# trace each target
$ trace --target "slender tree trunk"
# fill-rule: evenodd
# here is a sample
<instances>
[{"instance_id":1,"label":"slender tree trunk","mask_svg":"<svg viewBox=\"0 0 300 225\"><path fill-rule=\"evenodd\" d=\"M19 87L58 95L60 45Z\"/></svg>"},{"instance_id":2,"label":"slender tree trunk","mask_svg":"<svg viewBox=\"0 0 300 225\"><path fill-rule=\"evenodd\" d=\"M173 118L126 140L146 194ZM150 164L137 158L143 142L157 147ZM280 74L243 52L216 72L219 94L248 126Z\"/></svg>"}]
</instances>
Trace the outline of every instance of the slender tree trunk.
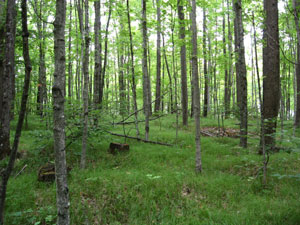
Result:
<instances>
[{"instance_id":1,"label":"slender tree trunk","mask_svg":"<svg viewBox=\"0 0 300 225\"><path fill-rule=\"evenodd\" d=\"M195 127L195 133L196 155L196 172L198 173L202 171L201 151L200 136L200 94L199 85L198 68L197 47L197 35L196 14L196 1L192 0L192 10L191 14L192 26L192 72L193 76L194 96L194 105Z\"/></svg>"},{"instance_id":2,"label":"slender tree trunk","mask_svg":"<svg viewBox=\"0 0 300 225\"><path fill-rule=\"evenodd\" d=\"M158 0L156 1L157 13L157 54L156 73L156 93L155 108L155 112L156 112L160 110L161 100L161 19L160 0Z\"/></svg>"},{"instance_id":3,"label":"slender tree trunk","mask_svg":"<svg viewBox=\"0 0 300 225\"><path fill-rule=\"evenodd\" d=\"M3 84L4 80L3 81L4 73L4 65L5 47L5 14L6 16L5 8L6 10L5 0L0 0L0 107L0 125L2 125L2 116L3 100L3 96L4 88ZM0 126L0 141L2 141L2 129ZM2 151L1 147L0 150Z\"/></svg>"},{"instance_id":4,"label":"slender tree trunk","mask_svg":"<svg viewBox=\"0 0 300 225\"><path fill-rule=\"evenodd\" d=\"M203 112L203 116L206 117L207 117L208 113L209 103L209 77L207 67L207 57L206 40L206 8L203 8L203 46L204 64L204 80L205 78L204 85L204 97Z\"/></svg>"},{"instance_id":5,"label":"slender tree trunk","mask_svg":"<svg viewBox=\"0 0 300 225\"><path fill-rule=\"evenodd\" d=\"M72 101L73 93L73 82L72 65L72 55L71 51L72 45L72 25L73 27L72 20L72 1L69 2L70 6L69 25L69 29L68 52L68 96L70 101Z\"/></svg>"},{"instance_id":6,"label":"slender tree trunk","mask_svg":"<svg viewBox=\"0 0 300 225\"><path fill-rule=\"evenodd\" d=\"M101 73L100 86L99 99L99 103L102 104L103 98L104 85L106 72L107 61L108 51L108 35L110 22L112 9L112 4L111 0L109 0L109 9L108 18L106 26L105 34L104 53L104 62L103 67Z\"/></svg>"},{"instance_id":7,"label":"slender tree trunk","mask_svg":"<svg viewBox=\"0 0 300 225\"><path fill-rule=\"evenodd\" d=\"M5 54L3 63L4 65L4 73L2 79L3 90L2 109L2 117L0 123L0 159L2 159L10 153L10 129L11 111L11 107L13 99L12 94L12 80L14 76L14 63L15 51L14 53L15 47L15 24L16 24L15 20L16 16L15 17L16 12L15 5L16 5L15 0L7 0L6 11L6 19L5 30L6 28L5 37Z\"/></svg>"},{"instance_id":8,"label":"slender tree trunk","mask_svg":"<svg viewBox=\"0 0 300 225\"><path fill-rule=\"evenodd\" d=\"M122 42L120 50L120 54L119 71L119 95L120 109L120 113L121 115L125 115L126 105L126 97L125 93L126 89L124 77L124 59L124 43L125 42L121 41ZM122 23L121 26L121 30L123 30L124 29Z\"/></svg>"},{"instance_id":9,"label":"slender tree trunk","mask_svg":"<svg viewBox=\"0 0 300 225\"><path fill-rule=\"evenodd\" d=\"M65 140L65 124L64 107L65 95L64 91L65 83L65 31L66 9L66 4L65 0L57 0L56 3L56 13L54 25L54 50L55 60L54 83L52 88L53 98L53 106L54 138L55 161L56 191L56 198L58 215L57 220L57 225L66 225L70 224L69 207L70 207L69 196L69 191L67 181L67 167L66 163Z\"/></svg>"},{"instance_id":10,"label":"slender tree trunk","mask_svg":"<svg viewBox=\"0 0 300 225\"><path fill-rule=\"evenodd\" d=\"M225 83L224 92L224 101L225 115L225 119L229 118L230 112L230 82L229 84L230 78L229 80L230 75L228 72L228 67L232 66L228 63L228 59L226 47L226 34L225 29L226 25L225 18L225 13L223 16L222 30L223 32L223 53L225 61L224 62ZM224 0L223 3L224 5Z\"/></svg>"},{"instance_id":11,"label":"slender tree trunk","mask_svg":"<svg viewBox=\"0 0 300 225\"><path fill-rule=\"evenodd\" d=\"M149 140L149 122L150 110L150 106L149 89L148 91L149 85L149 80L147 60L147 27L146 8L146 0L142 0L142 23L143 43L143 57L142 61L143 81L143 90L145 110L145 140Z\"/></svg>"},{"instance_id":12,"label":"slender tree trunk","mask_svg":"<svg viewBox=\"0 0 300 225\"><path fill-rule=\"evenodd\" d=\"M171 75L169 66L166 53L165 46L164 35L162 35L163 39L163 51L165 62L166 67L169 79L169 83L170 99L170 108L171 110L169 111L173 112L174 111L173 94L173 90L172 77Z\"/></svg>"},{"instance_id":13,"label":"slender tree trunk","mask_svg":"<svg viewBox=\"0 0 300 225\"><path fill-rule=\"evenodd\" d=\"M84 38L84 42L85 46L84 50L83 69L84 76L83 99L83 127L82 146L82 150L80 166L83 170L86 166L86 154L87 146L88 126L88 103L89 73L89 45L90 41L89 32L89 7L88 0L84 0L85 6L85 19Z\"/></svg>"},{"instance_id":14,"label":"slender tree trunk","mask_svg":"<svg viewBox=\"0 0 300 225\"><path fill-rule=\"evenodd\" d=\"M97 106L99 103L99 95L100 83L101 65L101 48L99 40L100 22L101 24L100 17L100 0L94 2L95 14L94 32L95 34L95 60L94 79L94 105L96 109L97 107Z\"/></svg>"},{"instance_id":15,"label":"slender tree trunk","mask_svg":"<svg viewBox=\"0 0 300 225\"><path fill-rule=\"evenodd\" d=\"M240 146L245 148L247 147L247 143L248 123L247 118L248 114L247 109L247 75L245 59L244 36L242 17L242 5L241 0L233 0L233 4L235 13L235 18L234 22L235 24L234 28L235 32L235 40L236 62L237 86L237 99L239 110L240 118Z\"/></svg>"},{"instance_id":16,"label":"slender tree trunk","mask_svg":"<svg viewBox=\"0 0 300 225\"><path fill-rule=\"evenodd\" d=\"M232 47L232 36L230 18L230 14L231 10L229 8L229 0L227 0L227 18L228 36L228 66L228 87L227 94L228 100L227 102L230 108L231 96L231 92L232 94L234 89L232 88L233 78L233 72ZM233 100L233 107L235 103ZM231 89L233 89L232 92ZM229 110L230 112L230 109Z\"/></svg>"},{"instance_id":17,"label":"slender tree trunk","mask_svg":"<svg viewBox=\"0 0 300 225\"><path fill-rule=\"evenodd\" d=\"M18 150L19 140L21 136L22 128L25 116L29 89L30 79L31 70L32 70L29 53L29 46L28 39L29 35L27 25L27 4L26 0L22 0L22 26L23 48L23 55L25 67L25 74L23 91L19 116L13 145L8 164L6 168L2 174L2 182L0 188L0 224L4 224L4 214L6 195L7 186L8 180L13 169L16 158L17 152Z\"/></svg>"},{"instance_id":18,"label":"slender tree trunk","mask_svg":"<svg viewBox=\"0 0 300 225\"><path fill-rule=\"evenodd\" d=\"M140 134L138 124L138 111L137 104L136 89L135 74L134 65L134 61L133 42L132 37L131 26L130 13L129 0L127 0L127 14L128 24L130 43L130 58L131 62L132 84L132 90L133 100L135 120L136 131L136 135L139 139Z\"/></svg>"},{"instance_id":19,"label":"slender tree trunk","mask_svg":"<svg viewBox=\"0 0 300 225\"><path fill-rule=\"evenodd\" d=\"M187 73L186 54L185 33L184 10L182 0L178 0L177 5L178 11L179 25L180 23L179 33L179 37L182 42L181 47L180 53L181 65L181 95L182 113L183 125L186 126L188 125L188 101L187 80Z\"/></svg>"},{"instance_id":20,"label":"slender tree trunk","mask_svg":"<svg viewBox=\"0 0 300 225\"><path fill-rule=\"evenodd\" d=\"M264 9L266 13L265 23L264 30L263 38L264 42L263 53L263 72L264 76L263 81L263 114L265 131L264 135L266 147L267 152L275 150L275 138L277 119L279 109L280 91L280 70L279 47L278 17L278 4L277 0L264 0Z\"/></svg>"},{"instance_id":21,"label":"slender tree trunk","mask_svg":"<svg viewBox=\"0 0 300 225\"><path fill-rule=\"evenodd\" d=\"M300 126L300 30L299 23L300 1L298 0L293 0L294 15L294 19L297 33L297 64L295 65L296 75L296 88L297 92L296 96L297 105L295 114L295 125L294 123L295 128L299 128Z\"/></svg>"}]
</instances>

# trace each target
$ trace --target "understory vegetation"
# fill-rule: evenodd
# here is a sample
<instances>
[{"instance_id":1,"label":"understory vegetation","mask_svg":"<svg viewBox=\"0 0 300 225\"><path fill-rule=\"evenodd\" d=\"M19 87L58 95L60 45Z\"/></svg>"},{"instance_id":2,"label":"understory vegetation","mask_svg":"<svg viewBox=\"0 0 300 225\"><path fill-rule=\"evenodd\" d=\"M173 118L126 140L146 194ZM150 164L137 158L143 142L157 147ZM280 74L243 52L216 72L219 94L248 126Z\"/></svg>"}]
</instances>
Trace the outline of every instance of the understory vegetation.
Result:
<instances>
[{"instance_id":1,"label":"understory vegetation","mask_svg":"<svg viewBox=\"0 0 300 225\"><path fill-rule=\"evenodd\" d=\"M150 140L172 144L172 147L144 143L109 135L106 131L134 136L135 132L134 124L122 127L102 124L100 119L96 130L91 128L89 135L86 170L79 170L82 137L77 135L82 128L71 124L67 130L67 163L71 170L68 177L68 183L70 194L70 215L72 224L137 224L231 224L289 224L294 225L300 223L300 165L299 140L292 136L292 121L284 122L284 133L277 132L277 142L281 149L279 153L270 154L268 168L268 183L266 187L262 187L262 156L257 154L259 139L257 121L252 118L249 123L249 145L247 149L239 148L239 139L214 135L207 137L201 136L203 160L203 174L195 174L195 157L194 122L187 127L179 127L177 141L175 115L169 115L159 119L151 121ZM38 168L48 162L54 161L52 130L47 130L45 123L35 116L29 116L27 125L22 134L19 151L20 155L8 184L7 194L6 217L7 224L56 224L55 182L39 182L37 178ZM127 143L131 146L129 153L112 155L107 152L110 142ZM214 117L202 119L201 128L218 127L218 121ZM238 130L237 120L229 119L224 122L224 128L233 132ZM28 166L19 174L26 164ZM16 127L13 121L12 130Z\"/></svg>"}]
</instances>

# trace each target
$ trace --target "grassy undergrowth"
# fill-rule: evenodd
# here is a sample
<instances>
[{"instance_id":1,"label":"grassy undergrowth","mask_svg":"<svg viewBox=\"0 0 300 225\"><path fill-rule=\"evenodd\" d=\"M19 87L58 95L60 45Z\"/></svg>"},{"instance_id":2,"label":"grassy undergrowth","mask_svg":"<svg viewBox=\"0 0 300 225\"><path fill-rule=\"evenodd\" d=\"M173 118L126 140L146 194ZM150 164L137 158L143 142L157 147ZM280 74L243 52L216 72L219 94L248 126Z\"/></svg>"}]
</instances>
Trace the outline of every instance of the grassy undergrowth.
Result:
<instances>
[{"instance_id":1,"label":"grassy undergrowth","mask_svg":"<svg viewBox=\"0 0 300 225\"><path fill-rule=\"evenodd\" d=\"M81 146L81 137L75 138L67 149L68 164L72 169L68 179L70 192L71 206L70 211L72 224L126 224L130 225L157 224L268 224L300 224L300 155L297 151L293 151L298 144L291 138L289 128L281 144L290 147L292 151L287 152L283 151L272 155L269 162L268 185L266 189L261 187L261 174L262 158L257 153L258 138L256 134L256 121L251 121L250 132L252 132L248 149L242 149L238 147L239 140L234 138L210 137L202 137L203 174L195 175L194 125L192 120L188 127L180 127L178 137L175 141L175 116L171 115L151 122L150 133L150 140L171 143L174 147L168 147L143 143L132 140L126 140L130 145L130 153L113 156L106 152L110 142L125 142L124 138L116 137L103 133L99 135L95 132L90 134L87 169L80 170L79 165ZM55 224L56 217L55 196L55 183L42 183L37 181L37 169L46 162L53 160L53 151L52 132L46 129L44 124L35 118L30 118L29 126L23 133L20 145L20 150L23 158L17 160L14 174L8 185L6 211L6 224ZM202 127L217 126L217 121L213 118L202 120ZM224 126L228 128L237 128L237 120L226 120ZM126 134L135 136L134 126L125 126ZM123 133L122 125L109 129L115 132ZM26 164L28 165L24 172L15 178L15 174ZM286 127L290 126L289 122Z\"/></svg>"}]
</instances>

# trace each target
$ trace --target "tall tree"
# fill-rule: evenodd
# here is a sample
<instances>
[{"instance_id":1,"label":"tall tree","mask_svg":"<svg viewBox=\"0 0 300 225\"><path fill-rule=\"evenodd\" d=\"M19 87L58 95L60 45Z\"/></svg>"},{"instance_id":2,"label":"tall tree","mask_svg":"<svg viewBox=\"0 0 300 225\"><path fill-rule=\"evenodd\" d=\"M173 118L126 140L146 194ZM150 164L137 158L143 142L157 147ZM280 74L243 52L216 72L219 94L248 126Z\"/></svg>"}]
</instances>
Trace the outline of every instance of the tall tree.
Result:
<instances>
[{"instance_id":1,"label":"tall tree","mask_svg":"<svg viewBox=\"0 0 300 225\"><path fill-rule=\"evenodd\" d=\"M187 80L187 71L186 54L185 33L185 20L184 13L183 0L179 0L177 1L178 15L180 28L179 29L179 37L181 41L180 57L181 61L181 97L182 111L183 125L187 126L188 124L188 101Z\"/></svg>"},{"instance_id":2,"label":"tall tree","mask_svg":"<svg viewBox=\"0 0 300 225\"><path fill-rule=\"evenodd\" d=\"M196 4L195 0L192 0L192 10L191 14L192 26L192 73L193 77L194 95L194 106L195 128L195 132L196 154L196 172L201 172L202 170L201 152L200 135L200 92L199 87L198 66L198 60L197 53L198 55L197 40L197 35L196 8Z\"/></svg>"},{"instance_id":3,"label":"tall tree","mask_svg":"<svg viewBox=\"0 0 300 225\"><path fill-rule=\"evenodd\" d=\"M130 55L131 65L131 69L132 77L131 75L132 81L132 92L133 98L134 112L135 118L136 134L138 138L139 136L138 117L137 101L136 92L135 72L134 67L134 56L132 35L131 26L130 11L129 0L127 0L126 4L127 10L128 28L129 32L130 46Z\"/></svg>"},{"instance_id":4,"label":"tall tree","mask_svg":"<svg viewBox=\"0 0 300 225\"><path fill-rule=\"evenodd\" d=\"M90 1L86 0L84 2L85 8L85 16L84 37L84 42L85 46L84 48L83 69L83 76L84 80L83 95L83 125L82 146L82 150L80 166L81 168L85 168L86 160L87 139L88 133L88 110L89 96L88 98L89 88L89 46L90 42L89 31L89 2Z\"/></svg>"},{"instance_id":5,"label":"tall tree","mask_svg":"<svg viewBox=\"0 0 300 225\"><path fill-rule=\"evenodd\" d=\"M47 96L46 77L45 53L45 47L46 47L45 43L44 32L46 27L46 23L42 20L42 17L43 13L42 13L44 1L40 1L38 5L38 0L35 0L35 12L36 12L38 16L37 21L38 34L39 50L39 75L38 82L37 103L37 109L38 113L42 118L44 114L44 107L46 100Z\"/></svg>"},{"instance_id":6,"label":"tall tree","mask_svg":"<svg viewBox=\"0 0 300 225\"><path fill-rule=\"evenodd\" d=\"M149 93L149 87L150 81L148 73L147 54L147 27L146 8L146 0L142 0L142 26L143 46L143 56L142 61L143 81L143 96L144 104L145 118L146 116L145 123L145 139L148 140L149 136L149 119L151 111L150 106L151 105Z\"/></svg>"},{"instance_id":7,"label":"tall tree","mask_svg":"<svg viewBox=\"0 0 300 225\"><path fill-rule=\"evenodd\" d=\"M209 106L209 79L207 65L207 56L206 39L206 34L207 30L206 23L206 9L204 6L203 11L203 54L204 60L203 64L204 68L204 77L205 81L204 90L204 97L203 112L203 116L207 118Z\"/></svg>"},{"instance_id":8,"label":"tall tree","mask_svg":"<svg viewBox=\"0 0 300 225\"><path fill-rule=\"evenodd\" d=\"M233 0L233 4L235 13L234 27L235 35L235 40L236 62L236 67L237 81L236 85L237 89L237 100L239 109L240 129L240 146L246 148L247 146L247 141L248 123L247 118L248 114L247 109L247 75L245 59L244 35L243 23L242 18L242 4L241 0Z\"/></svg>"},{"instance_id":9,"label":"tall tree","mask_svg":"<svg viewBox=\"0 0 300 225\"><path fill-rule=\"evenodd\" d=\"M156 1L157 13L157 54L156 73L156 93L155 108L155 112L159 111L161 103L161 8L160 10L161 1L159 0Z\"/></svg>"},{"instance_id":10,"label":"tall tree","mask_svg":"<svg viewBox=\"0 0 300 225\"><path fill-rule=\"evenodd\" d=\"M15 0L6 0L6 11L5 34L5 48L3 64L4 66L4 72L2 77L3 93L2 91L3 96L2 101L2 117L0 121L0 159L4 158L4 157L10 153L10 131L11 107L13 99L12 92L12 81L14 76L15 48L15 34L16 4Z\"/></svg>"},{"instance_id":11,"label":"tall tree","mask_svg":"<svg viewBox=\"0 0 300 225\"><path fill-rule=\"evenodd\" d=\"M4 64L5 46L5 14L6 16L5 10L6 8L5 4L5 0L0 0L0 106L1 104L0 111L0 123L2 126L2 113L3 95L3 90L4 92L3 85L4 68ZM1 136L2 129L0 126L0 142L2 139L2 134ZM1 147L0 149L1 151Z\"/></svg>"},{"instance_id":12,"label":"tall tree","mask_svg":"<svg viewBox=\"0 0 300 225\"><path fill-rule=\"evenodd\" d=\"M225 62L224 61L225 72L224 70L225 75L225 79L224 98L225 116L225 118L228 118L230 113L230 78L231 74L228 73L228 67L229 67L232 65L228 63L227 55L226 42L226 31L225 33L226 23L225 14L224 12L223 19L222 29L223 33L223 51ZM224 0L223 3L224 5Z\"/></svg>"},{"instance_id":13,"label":"tall tree","mask_svg":"<svg viewBox=\"0 0 300 225\"><path fill-rule=\"evenodd\" d=\"M54 127L53 131L54 135L55 167L56 189L56 202L58 214L57 221L57 225L66 225L70 224L69 208L70 204L69 199L69 191L67 181L67 172L65 144L65 121L64 110L65 94L64 90L65 86L65 32L66 10L66 0L56 0L56 12L54 24L54 54L55 60L54 81L52 89L53 97L53 119Z\"/></svg>"},{"instance_id":14,"label":"tall tree","mask_svg":"<svg viewBox=\"0 0 300 225\"><path fill-rule=\"evenodd\" d=\"M100 11L101 5L100 0L94 2L95 14L94 32L95 34L95 60L94 58L95 63L94 74L94 104L96 108L99 103L100 105L99 93L100 89L101 69L101 43L99 39L101 39L101 35L99 34L99 30L101 34L101 20Z\"/></svg>"},{"instance_id":15,"label":"tall tree","mask_svg":"<svg viewBox=\"0 0 300 225\"><path fill-rule=\"evenodd\" d=\"M103 100L104 84L106 72L107 63L108 51L108 41L109 27L111 18L112 6L112 2L113 1L109 0L109 8L108 17L106 25L105 35L104 44L104 60L102 70L100 76L100 83L99 98L99 102L101 105ZM108 86L108 83L107 84Z\"/></svg>"},{"instance_id":16,"label":"tall tree","mask_svg":"<svg viewBox=\"0 0 300 225\"><path fill-rule=\"evenodd\" d=\"M21 6L22 8L22 26L23 48L23 55L25 67L25 74L21 106L15 136L14 141L11 152L9 162L6 168L2 173L2 182L0 186L0 224L4 224L4 209L6 197L6 193L8 180L13 169L17 153L19 142L21 135L23 123L25 116L29 89L31 70L32 70L29 53L29 44L28 42L29 34L27 26L27 0L22 0Z\"/></svg>"},{"instance_id":17,"label":"tall tree","mask_svg":"<svg viewBox=\"0 0 300 225\"><path fill-rule=\"evenodd\" d=\"M300 126L300 34L299 19L300 5L300 1L298 0L293 0L294 15L294 19L297 33L297 45L296 43L297 49L297 64L295 65L296 81L296 91L296 107L295 124L295 128L299 128Z\"/></svg>"},{"instance_id":18,"label":"tall tree","mask_svg":"<svg viewBox=\"0 0 300 225\"><path fill-rule=\"evenodd\" d=\"M279 47L278 17L278 0L264 0L264 10L266 14L264 24L263 41L264 39L263 56L263 113L264 125L265 129L264 136L266 148L267 151L275 150L275 144L276 144L274 136L276 132L277 118L279 110L280 91L280 70Z\"/></svg>"}]
</instances>

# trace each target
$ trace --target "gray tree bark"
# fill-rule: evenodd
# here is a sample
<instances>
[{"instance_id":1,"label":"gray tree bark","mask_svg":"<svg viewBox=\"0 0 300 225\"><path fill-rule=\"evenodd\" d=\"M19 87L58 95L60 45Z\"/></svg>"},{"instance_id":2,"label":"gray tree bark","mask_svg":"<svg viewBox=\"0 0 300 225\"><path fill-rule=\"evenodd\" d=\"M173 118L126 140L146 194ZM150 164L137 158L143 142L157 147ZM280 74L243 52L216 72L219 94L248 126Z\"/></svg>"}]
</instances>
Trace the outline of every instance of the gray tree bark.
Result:
<instances>
[{"instance_id":1,"label":"gray tree bark","mask_svg":"<svg viewBox=\"0 0 300 225\"><path fill-rule=\"evenodd\" d=\"M55 160L56 194L56 201L58 214L57 221L57 225L66 225L70 224L69 208L70 204L69 199L69 191L67 181L67 167L66 163L65 140L65 120L64 109L65 95L64 91L65 83L65 31L66 9L66 0L56 0L56 14L54 24L54 50L55 62L54 81L52 89L53 97L53 104L54 142Z\"/></svg>"},{"instance_id":2,"label":"gray tree bark","mask_svg":"<svg viewBox=\"0 0 300 225\"><path fill-rule=\"evenodd\" d=\"M193 77L194 95L194 105L195 127L195 133L196 155L196 172L198 173L202 171L201 151L200 134L201 130L200 129L200 93L199 86L198 67L197 46L197 35L196 14L196 4L195 0L192 0L192 10L191 14L192 26L192 73Z\"/></svg>"},{"instance_id":3,"label":"gray tree bark","mask_svg":"<svg viewBox=\"0 0 300 225\"><path fill-rule=\"evenodd\" d=\"M263 112L264 124L265 130L264 135L266 147L267 152L276 150L275 145L276 144L275 137L277 121L278 111L279 113L280 87L280 69L279 46L278 17L278 0L264 0L264 10L266 13L264 30L263 35L264 44L263 51Z\"/></svg>"},{"instance_id":4,"label":"gray tree bark","mask_svg":"<svg viewBox=\"0 0 300 225\"><path fill-rule=\"evenodd\" d=\"M203 11L203 46L204 64L203 62L204 70L204 80L205 78L204 84L205 82L204 89L204 97L203 112L203 116L206 117L207 117L208 113L209 103L209 79L207 65L207 56L206 39L206 8L204 8Z\"/></svg>"},{"instance_id":5,"label":"gray tree bark","mask_svg":"<svg viewBox=\"0 0 300 225\"><path fill-rule=\"evenodd\" d=\"M155 112L159 111L160 110L161 100L161 12L160 7L161 3L160 0L158 0L156 1L157 13L157 54L156 73L156 93L155 108Z\"/></svg>"},{"instance_id":6,"label":"gray tree bark","mask_svg":"<svg viewBox=\"0 0 300 225\"><path fill-rule=\"evenodd\" d=\"M101 47L99 31L101 32L101 22L100 11L101 5L100 0L94 2L95 14L94 32L95 34L95 60L94 79L94 104L96 109L98 104L100 104L99 94L100 88L101 68Z\"/></svg>"},{"instance_id":7,"label":"gray tree bark","mask_svg":"<svg viewBox=\"0 0 300 225\"><path fill-rule=\"evenodd\" d=\"M3 91L2 106L2 117L0 121L0 159L2 159L10 153L10 130L11 110L12 100L13 102L12 90L13 86L12 85L14 74L15 68L14 70L15 54L15 27L16 21L15 23L16 5L15 0L7 0L6 11L5 36L5 45L3 65L4 67L4 72L2 78Z\"/></svg>"},{"instance_id":8,"label":"gray tree bark","mask_svg":"<svg viewBox=\"0 0 300 225\"><path fill-rule=\"evenodd\" d=\"M297 33L297 64L295 65L296 81L296 91L297 89L296 100L297 104L296 105L296 112L294 125L296 129L300 127L300 30L299 23L300 1L298 0L293 0L294 15L294 19Z\"/></svg>"},{"instance_id":9,"label":"gray tree bark","mask_svg":"<svg viewBox=\"0 0 300 225\"><path fill-rule=\"evenodd\" d=\"M89 90L89 46L90 42L89 31L89 2L90 1L86 0L84 1L85 7L85 17L84 38L84 42L85 46L84 50L83 67L84 82L83 93L83 126L82 145L82 149L80 166L82 169L86 167L86 156L87 146L88 126L88 112L89 96L88 98Z\"/></svg>"},{"instance_id":10,"label":"gray tree bark","mask_svg":"<svg viewBox=\"0 0 300 225\"><path fill-rule=\"evenodd\" d=\"M248 115L247 108L247 75L245 59L244 36L243 24L242 17L242 5L241 0L233 0L233 4L235 13L234 27L235 33L235 42L236 60L237 88L237 100L239 109L240 121L240 146L246 148L247 146L248 120L247 119Z\"/></svg>"},{"instance_id":11,"label":"gray tree bark","mask_svg":"<svg viewBox=\"0 0 300 225\"><path fill-rule=\"evenodd\" d=\"M179 37L182 43L181 44L180 54L181 64L181 99L182 113L183 125L186 126L188 125L188 101L187 80L187 71L186 54L185 33L185 27L183 5L182 0L178 0L177 5L178 10L179 26L180 24L179 33Z\"/></svg>"},{"instance_id":12,"label":"gray tree bark","mask_svg":"<svg viewBox=\"0 0 300 225\"><path fill-rule=\"evenodd\" d=\"M7 184L11 173L13 169L16 158L19 142L21 136L22 128L25 116L29 89L30 81L31 70L32 70L29 53L29 45L28 40L29 34L27 26L27 4L26 0L22 0L21 6L22 8L22 26L23 48L23 55L25 67L25 74L23 90L22 96L21 105L16 131L13 145L8 164L6 168L2 173L2 182L0 186L0 224L4 224L4 211L6 196Z\"/></svg>"},{"instance_id":13,"label":"gray tree bark","mask_svg":"<svg viewBox=\"0 0 300 225\"><path fill-rule=\"evenodd\" d=\"M136 134L138 138L140 134L138 124L138 110L137 106L136 89L135 75L134 64L134 57L133 44L131 28L130 9L129 4L129 0L127 0L127 5L126 3L127 9L127 14L128 24L130 43L130 58L131 62L132 84L132 91L134 108L135 122L136 130Z\"/></svg>"},{"instance_id":14,"label":"gray tree bark","mask_svg":"<svg viewBox=\"0 0 300 225\"><path fill-rule=\"evenodd\" d=\"M142 61L143 81L143 96L145 108L145 135L145 140L147 140L148 142L149 136L149 128L150 106L151 105L149 93L149 84L150 82L148 73L147 54L147 27L146 8L146 0L142 0L142 26L143 46L143 57Z\"/></svg>"}]
</instances>

